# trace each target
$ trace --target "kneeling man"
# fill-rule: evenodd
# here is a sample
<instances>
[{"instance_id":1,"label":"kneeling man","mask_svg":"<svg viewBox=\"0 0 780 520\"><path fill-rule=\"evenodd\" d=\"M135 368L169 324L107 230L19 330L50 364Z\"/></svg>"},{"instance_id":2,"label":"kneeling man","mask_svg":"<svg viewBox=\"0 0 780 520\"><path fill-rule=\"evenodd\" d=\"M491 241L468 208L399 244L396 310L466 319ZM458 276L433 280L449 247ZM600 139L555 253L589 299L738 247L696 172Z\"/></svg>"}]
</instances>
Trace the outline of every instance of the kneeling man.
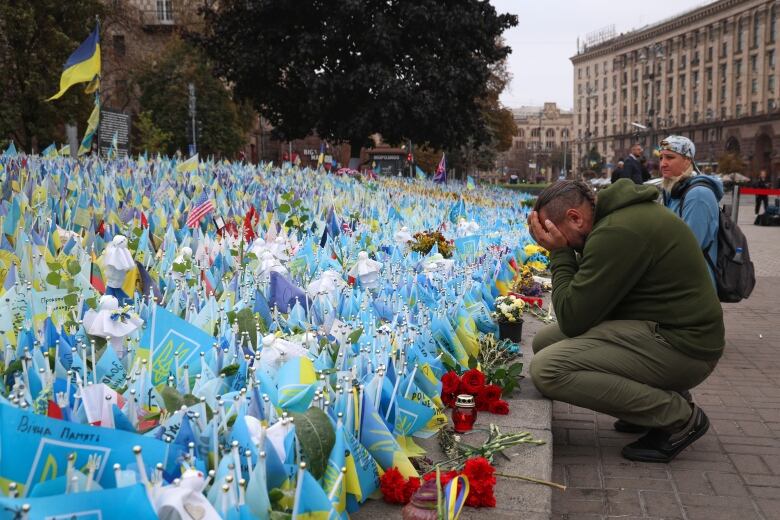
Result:
<instances>
[{"instance_id":1,"label":"kneeling man","mask_svg":"<svg viewBox=\"0 0 780 520\"><path fill-rule=\"evenodd\" d=\"M705 413L692 402L688 390L702 382L713 370L724 349L724 327L721 307L698 242L687 225L664 207L654 202L658 197L658 189L622 179L598 193L598 201L587 184L576 181L561 181L546 188L540 195L529 218L530 231L538 243L550 251L553 281L552 302L559 322L540 331L533 341L534 356L530 370L534 384L548 397L617 417L616 430L647 433L622 449L622 455L631 460L667 463L706 432L710 424Z\"/></svg>"}]
</instances>

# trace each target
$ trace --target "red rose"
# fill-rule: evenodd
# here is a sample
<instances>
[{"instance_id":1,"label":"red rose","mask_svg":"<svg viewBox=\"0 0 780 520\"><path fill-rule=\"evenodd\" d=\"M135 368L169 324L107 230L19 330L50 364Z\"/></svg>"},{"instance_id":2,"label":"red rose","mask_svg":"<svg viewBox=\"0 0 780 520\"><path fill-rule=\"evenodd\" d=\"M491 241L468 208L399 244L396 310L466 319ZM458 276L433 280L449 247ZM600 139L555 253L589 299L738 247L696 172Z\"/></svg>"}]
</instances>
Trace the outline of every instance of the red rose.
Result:
<instances>
[{"instance_id":1,"label":"red rose","mask_svg":"<svg viewBox=\"0 0 780 520\"><path fill-rule=\"evenodd\" d=\"M506 415L509 413L509 407L507 402L502 400L498 400L489 404L488 411L495 414Z\"/></svg>"},{"instance_id":2,"label":"red rose","mask_svg":"<svg viewBox=\"0 0 780 520\"><path fill-rule=\"evenodd\" d=\"M466 505L473 507L495 507L496 503L494 494L494 490L496 479L494 475L495 469L484 457L476 457L466 461L462 474L468 477L470 484L470 492L467 498Z\"/></svg>"},{"instance_id":3,"label":"red rose","mask_svg":"<svg viewBox=\"0 0 780 520\"><path fill-rule=\"evenodd\" d=\"M492 404L500 399L502 393L502 389L498 385L490 384L482 388L480 392L480 397L485 400L488 404Z\"/></svg>"},{"instance_id":4,"label":"red rose","mask_svg":"<svg viewBox=\"0 0 780 520\"><path fill-rule=\"evenodd\" d=\"M448 483L453 479L458 476L458 472L454 470L451 470L446 472L442 472L440 476L440 480L442 487ZM436 471L432 471L422 477L426 481L435 480L436 476Z\"/></svg>"},{"instance_id":5,"label":"red rose","mask_svg":"<svg viewBox=\"0 0 780 520\"><path fill-rule=\"evenodd\" d=\"M476 369L471 369L463 374L461 388L464 392L474 396L478 395L479 391L485 384L485 377L483 373Z\"/></svg>"},{"instance_id":6,"label":"red rose","mask_svg":"<svg viewBox=\"0 0 780 520\"><path fill-rule=\"evenodd\" d=\"M454 408L456 403L456 399L455 394L445 394L443 393L441 397L443 403L446 407L450 408Z\"/></svg>"},{"instance_id":7,"label":"red rose","mask_svg":"<svg viewBox=\"0 0 780 520\"><path fill-rule=\"evenodd\" d=\"M419 489L420 485L420 479L416 477L410 477L405 484L403 488L403 492L404 504L408 504L415 492Z\"/></svg>"},{"instance_id":8,"label":"red rose","mask_svg":"<svg viewBox=\"0 0 780 520\"><path fill-rule=\"evenodd\" d=\"M481 482L488 482L495 483L495 476L494 478L495 469L487 459L483 457L474 457L467 460L464 466L463 473L469 477L470 481Z\"/></svg>"},{"instance_id":9,"label":"red rose","mask_svg":"<svg viewBox=\"0 0 780 520\"><path fill-rule=\"evenodd\" d=\"M461 380L457 373L453 371L449 371L443 376L441 381L443 386L442 390L442 394L451 394L457 393Z\"/></svg>"},{"instance_id":10,"label":"red rose","mask_svg":"<svg viewBox=\"0 0 780 520\"><path fill-rule=\"evenodd\" d=\"M477 411L479 411L484 412L489 410L489 405L490 403L479 394L476 397L475 402Z\"/></svg>"},{"instance_id":11,"label":"red rose","mask_svg":"<svg viewBox=\"0 0 780 520\"><path fill-rule=\"evenodd\" d=\"M400 504L405 504L404 497L404 486L405 488L404 478L398 470L394 468L391 468L385 472L380 479L380 489L386 502Z\"/></svg>"}]
</instances>

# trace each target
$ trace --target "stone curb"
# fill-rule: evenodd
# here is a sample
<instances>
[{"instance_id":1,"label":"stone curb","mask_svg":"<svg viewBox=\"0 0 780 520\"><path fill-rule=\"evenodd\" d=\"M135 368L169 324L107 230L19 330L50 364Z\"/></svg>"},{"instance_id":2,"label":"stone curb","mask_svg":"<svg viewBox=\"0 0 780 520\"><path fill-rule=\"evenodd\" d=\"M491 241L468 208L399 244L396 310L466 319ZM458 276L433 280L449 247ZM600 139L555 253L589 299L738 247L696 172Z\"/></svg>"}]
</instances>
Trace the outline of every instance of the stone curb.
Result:
<instances>
[{"instance_id":1,"label":"stone curb","mask_svg":"<svg viewBox=\"0 0 780 520\"><path fill-rule=\"evenodd\" d=\"M523 341L523 373L526 377L521 381L520 390L509 400L510 414L504 416L486 413L480 413L474 429L487 428L491 422L496 425L504 432L530 431L534 438L546 441L544 445L521 445L506 450L509 460L499 455L495 458L494 464L499 473L551 480L553 455L553 443L551 427L552 415L552 402L538 392L528 377L528 368L533 355L530 345L531 339L543 325L531 317L527 317L524 324ZM546 486L520 480L498 476L495 490L497 507L486 509L465 508L459 518L463 520L483 519L489 516L491 520L506 520L522 518L526 520L545 520L551 518L551 507L552 493L558 491ZM401 519L401 506L387 504L380 500L369 499L356 514L349 515L353 520L392 519ZM444 459L435 437L425 440L415 439L418 444L426 449L431 460L440 460ZM466 443L477 444L486 437L484 433L476 432L461 439Z\"/></svg>"}]
</instances>

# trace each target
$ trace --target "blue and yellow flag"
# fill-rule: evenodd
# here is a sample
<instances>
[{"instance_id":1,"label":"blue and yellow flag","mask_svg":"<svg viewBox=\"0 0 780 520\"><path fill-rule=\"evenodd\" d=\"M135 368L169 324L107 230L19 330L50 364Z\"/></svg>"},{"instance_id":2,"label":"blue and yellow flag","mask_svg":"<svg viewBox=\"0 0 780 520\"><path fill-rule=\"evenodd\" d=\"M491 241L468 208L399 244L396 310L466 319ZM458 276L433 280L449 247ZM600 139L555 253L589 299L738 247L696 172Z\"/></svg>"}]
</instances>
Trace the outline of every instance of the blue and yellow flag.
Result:
<instances>
[{"instance_id":1,"label":"blue and yellow flag","mask_svg":"<svg viewBox=\"0 0 780 520\"><path fill-rule=\"evenodd\" d=\"M60 91L47 100L59 99L71 86L80 83L87 82L91 83L101 72L101 60L99 36L99 26L98 24L89 36L66 61L60 81Z\"/></svg>"},{"instance_id":2,"label":"blue and yellow flag","mask_svg":"<svg viewBox=\"0 0 780 520\"><path fill-rule=\"evenodd\" d=\"M327 520L331 517L331 513L333 506L325 493L316 480L309 472L304 470L298 478L303 479L297 484L300 488L299 499L295 503L292 517L301 520Z\"/></svg>"},{"instance_id":3,"label":"blue and yellow flag","mask_svg":"<svg viewBox=\"0 0 780 520\"><path fill-rule=\"evenodd\" d=\"M384 421L374 407L370 398L364 397L361 424L360 441L383 470L386 471L395 466L405 478L418 477L417 471L406 456Z\"/></svg>"},{"instance_id":4,"label":"blue and yellow flag","mask_svg":"<svg viewBox=\"0 0 780 520\"><path fill-rule=\"evenodd\" d=\"M92 143L96 134L99 122L100 110L100 101L98 95L95 98L95 106L88 120L87 128L83 139L79 147L78 156L81 156L87 153L89 153L92 147Z\"/></svg>"},{"instance_id":5,"label":"blue and yellow flag","mask_svg":"<svg viewBox=\"0 0 780 520\"><path fill-rule=\"evenodd\" d=\"M284 364L279 370L277 376L279 406L286 411L302 413L309 407L316 391L317 379L312 361L306 357L297 357Z\"/></svg>"}]
</instances>

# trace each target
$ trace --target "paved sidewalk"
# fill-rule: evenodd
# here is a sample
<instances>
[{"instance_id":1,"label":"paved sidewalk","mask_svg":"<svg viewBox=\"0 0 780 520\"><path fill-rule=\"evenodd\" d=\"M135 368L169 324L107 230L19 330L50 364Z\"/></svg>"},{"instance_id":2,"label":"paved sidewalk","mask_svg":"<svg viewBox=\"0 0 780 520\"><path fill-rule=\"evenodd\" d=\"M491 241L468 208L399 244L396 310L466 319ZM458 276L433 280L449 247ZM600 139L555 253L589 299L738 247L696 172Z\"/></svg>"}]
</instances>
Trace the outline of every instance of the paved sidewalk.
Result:
<instances>
[{"instance_id":1,"label":"paved sidewalk","mask_svg":"<svg viewBox=\"0 0 780 520\"><path fill-rule=\"evenodd\" d=\"M748 238L758 278L756 289L750 299L738 304L724 304L727 343L725 353L712 376L693 391L694 399L709 416L712 426L708 433L668 465L629 462L620 456L620 448L637 437L612 430L613 418L587 410L556 402L553 408L553 479L569 486L566 492L553 492L552 509L554 519L652 518L657 519L780 519L780 351L780 228L753 227L753 198L745 197L740 209L740 225Z\"/></svg>"}]
</instances>

